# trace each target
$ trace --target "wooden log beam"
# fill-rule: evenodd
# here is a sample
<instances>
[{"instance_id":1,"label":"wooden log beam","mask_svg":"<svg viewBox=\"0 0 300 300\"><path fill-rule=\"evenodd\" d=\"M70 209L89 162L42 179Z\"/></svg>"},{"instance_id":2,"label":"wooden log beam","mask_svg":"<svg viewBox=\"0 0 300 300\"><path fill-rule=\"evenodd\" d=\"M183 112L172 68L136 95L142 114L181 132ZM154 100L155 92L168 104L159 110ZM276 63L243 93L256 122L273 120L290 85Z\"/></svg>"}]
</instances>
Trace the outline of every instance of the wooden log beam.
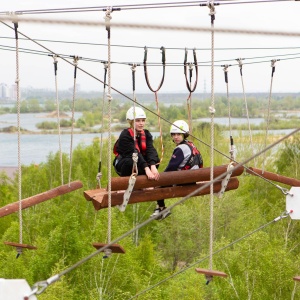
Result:
<instances>
[{"instance_id":1,"label":"wooden log beam","mask_svg":"<svg viewBox=\"0 0 300 300\"><path fill-rule=\"evenodd\" d=\"M151 188L142 190L136 190L132 192L129 202L129 204L143 202L156 201L162 199L167 199L172 198L183 197L189 194L208 182L201 182L201 183L179 186ZM83 192L85 197L88 201L92 201L94 206L95 210L99 210L108 207L108 193L106 189L98 189L94 190L91 190ZM111 191L111 205L114 206L122 204L123 200L124 191ZM239 182L237 178L231 178L228 183L226 191L237 189L239 185ZM195 196L206 195L210 193L210 185L204 189L196 194ZM219 181L214 184L214 193L220 192L221 187L221 181Z\"/></svg>"},{"instance_id":2,"label":"wooden log beam","mask_svg":"<svg viewBox=\"0 0 300 300\"><path fill-rule=\"evenodd\" d=\"M163 186L168 186L176 184L185 184L202 181L210 181L210 167L193 170L185 170L184 174L180 171L164 172L160 173L160 179L157 181L152 180L148 180L147 176L143 175L137 176L134 188L134 190L145 188ZM129 178L131 177L114 177L111 181L111 190L114 191L126 190L128 186ZM227 165L220 166L215 166L214 169L214 179L227 171ZM236 176L240 176L244 171L244 167L241 166L233 172L232 177Z\"/></svg>"},{"instance_id":3,"label":"wooden log beam","mask_svg":"<svg viewBox=\"0 0 300 300\"><path fill-rule=\"evenodd\" d=\"M252 175L258 176L259 175L264 178L277 182L296 187L300 187L300 180L284 176L278 175L278 174L265 171L261 170L262 169L252 168L253 167L246 169L246 172Z\"/></svg>"},{"instance_id":4,"label":"wooden log beam","mask_svg":"<svg viewBox=\"0 0 300 300\"><path fill-rule=\"evenodd\" d=\"M21 200L21 205L23 210L24 209L33 206L40 203L56 197L73 191L79 189L83 187L82 183L79 181L75 181L68 184L66 184L55 188L37 195ZM7 205L1 208L0 209L0 217L2 217L13 213L19 210L19 201Z\"/></svg>"}]
</instances>

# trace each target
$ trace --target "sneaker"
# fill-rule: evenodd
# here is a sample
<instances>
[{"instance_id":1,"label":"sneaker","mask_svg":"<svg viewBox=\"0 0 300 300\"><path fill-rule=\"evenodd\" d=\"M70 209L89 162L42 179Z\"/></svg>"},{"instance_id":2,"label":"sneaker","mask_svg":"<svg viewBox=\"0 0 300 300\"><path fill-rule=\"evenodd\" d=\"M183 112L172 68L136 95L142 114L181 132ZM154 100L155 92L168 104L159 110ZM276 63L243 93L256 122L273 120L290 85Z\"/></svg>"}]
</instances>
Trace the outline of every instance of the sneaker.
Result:
<instances>
[{"instance_id":1,"label":"sneaker","mask_svg":"<svg viewBox=\"0 0 300 300\"><path fill-rule=\"evenodd\" d=\"M156 208L151 216L152 217L153 217L157 220L162 220L166 218L170 215L171 215L171 212L165 207L158 207L160 208ZM159 214L162 212L162 213L160 216Z\"/></svg>"},{"instance_id":2,"label":"sneaker","mask_svg":"<svg viewBox=\"0 0 300 300\"><path fill-rule=\"evenodd\" d=\"M159 211L163 212L160 219L162 220L166 218L171 215L171 212L166 208L168 207L164 207Z\"/></svg>"},{"instance_id":3,"label":"sneaker","mask_svg":"<svg viewBox=\"0 0 300 300\"><path fill-rule=\"evenodd\" d=\"M161 208L156 208L152 214L151 213L151 217L154 217L156 220L157 218L159 219L161 218L161 215L159 218L158 217L159 214L161 210L159 209Z\"/></svg>"}]
</instances>

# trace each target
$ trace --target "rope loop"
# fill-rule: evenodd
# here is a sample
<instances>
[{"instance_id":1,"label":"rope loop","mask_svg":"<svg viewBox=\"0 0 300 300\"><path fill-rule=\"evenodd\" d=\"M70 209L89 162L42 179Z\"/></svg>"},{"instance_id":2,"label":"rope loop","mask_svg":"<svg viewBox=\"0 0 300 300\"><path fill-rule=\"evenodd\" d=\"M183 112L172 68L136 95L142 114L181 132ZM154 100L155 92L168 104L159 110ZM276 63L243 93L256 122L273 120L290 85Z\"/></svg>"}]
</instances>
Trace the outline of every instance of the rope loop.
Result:
<instances>
[{"instance_id":1,"label":"rope loop","mask_svg":"<svg viewBox=\"0 0 300 300\"><path fill-rule=\"evenodd\" d=\"M197 50L193 49L193 54L194 62L192 63L188 63L187 60L187 56L188 52L186 48L185 50L184 67L184 72L186 83L187 88L191 94L192 93L195 91L198 81L198 67L196 51ZM193 87L191 86L191 82L192 76L193 66L195 66L196 74L196 78ZM189 71L190 76L189 77L189 81L188 79L187 72L188 74L187 69L189 66Z\"/></svg>"},{"instance_id":2,"label":"rope loop","mask_svg":"<svg viewBox=\"0 0 300 300\"><path fill-rule=\"evenodd\" d=\"M144 71L145 79L149 89L153 92L155 93L159 91L163 84L165 76L166 58L165 49L163 46L159 49L162 51L162 58L163 72L161 80L156 90L151 87L150 82L148 77L147 62L147 56L148 50L146 46L144 48L144 59L143 63L144 67Z\"/></svg>"}]
</instances>

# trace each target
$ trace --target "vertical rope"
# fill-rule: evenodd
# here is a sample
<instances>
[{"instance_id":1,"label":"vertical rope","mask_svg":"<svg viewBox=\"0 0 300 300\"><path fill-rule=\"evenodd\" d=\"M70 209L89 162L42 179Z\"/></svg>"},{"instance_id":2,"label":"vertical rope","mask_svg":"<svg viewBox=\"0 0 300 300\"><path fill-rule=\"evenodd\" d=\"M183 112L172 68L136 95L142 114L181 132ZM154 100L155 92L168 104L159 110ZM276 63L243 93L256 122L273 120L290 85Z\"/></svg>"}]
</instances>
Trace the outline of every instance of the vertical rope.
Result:
<instances>
[{"instance_id":1,"label":"vertical rope","mask_svg":"<svg viewBox=\"0 0 300 300\"><path fill-rule=\"evenodd\" d=\"M73 147L73 137L75 118L74 119L75 106L76 88L76 87L77 67L79 58L78 56L73 56L74 74L73 94L72 104L72 108L71 125L71 132L70 151L70 157L69 176L69 184L70 186L71 178L72 165Z\"/></svg>"},{"instance_id":2,"label":"vertical rope","mask_svg":"<svg viewBox=\"0 0 300 300\"><path fill-rule=\"evenodd\" d=\"M102 166L102 162L103 144L103 136L104 118L104 111L105 103L106 85L106 80L108 64L105 61L104 64L104 78L103 83L104 83L103 87L102 104L102 115L101 130L99 148L100 146L99 160L98 169L98 173L96 178L98 183L98 187L101 188L101 184L102 172L101 173Z\"/></svg>"},{"instance_id":3,"label":"vertical rope","mask_svg":"<svg viewBox=\"0 0 300 300\"><path fill-rule=\"evenodd\" d=\"M266 148L268 135L269 126L270 118L270 110L271 104L272 92L273 78L275 71L275 64L277 60L273 59L275 60L271 60L271 66L272 70L271 75L271 79L269 95L268 101L267 118L266 130L265 141L264 148ZM262 170L264 173L265 167L265 159L266 153L264 151L263 157Z\"/></svg>"},{"instance_id":4,"label":"vertical rope","mask_svg":"<svg viewBox=\"0 0 300 300\"><path fill-rule=\"evenodd\" d=\"M64 184L63 173L63 166L62 151L61 136L60 117L60 111L58 95L58 90L57 71L58 67L57 55L53 55L54 63L55 84L56 98L56 103L57 121L57 125L59 141L59 150L60 164L61 178L61 182L62 186Z\"/></svg>"},{"instance_id":5,"label":"vertical rope","mask_svg":"<svg viewBox=\"0 0 300 300\"><path fill-rule=\"evenodd\" d=\"M108 60L107 64L108 72L108 91L107 95L108 105L108 117L109 121L108 128L109 126L108 133L108 186L108 223L107 240L109 244L111 240L111 153L110 149L112 148L111 125L111 99L112 101L111 92L111 43L110 36L111 32L110 30L111 10L112 12L111 7L108 7L106 11L105 17L106 27L108 38Z\"/></svg>"},{"instance_id":6,"label":"vertical rope","mask_svg":"<svg viewBox=\"0 0 300 300\"><path fill-rule=\"evenodd\" d=\"M15 34L16 46L16 77L15 84L16 82L17 110L17 116L18 138L18 192L19 208L18 212L19 222L19 243L22 244L23 240L22 232L23 230L22 209L22 180L21 159L21 134L20 115L21 111L20 110L20 87L19 80L20 82L19 75L19 52L18 33L17 28L18 30L18 23L14 23ZM22 248L17 248L18 253L17 258L22 252Z\"/></svg>"},{"instance_id":7,"label":"vertical rope","mask_svg":"<svg viewBox=\"0 0 300 300\"><path fill-rule=\"evenodd\" d=\"M154 92L155 96L155 99L157 111L158 117L158 123L160 135L161 152L161 156L160 163L162 162L164 155L164 147L163 142L162 129L161 122L160 111L159 107L158 96L157 91Z\"/></svg>"},{"instance_id":8,"label":"vertical rope","mask_svg":"<svg viewBox=\"0 0 300 300\"><path fill-rule=\"evenodd\" d=\"M225 79L227 95L228 109L229 126L230 140L230 149L229 154L230 152L231 161L235 161L235 149L232 134L231 117L231 109L229 93L228 75L228 69L229 65L223 65L224 69L223 68Z\"/></svg>"},{"instance_id":9,"label":"vertical rope","mask_svg":"<svg viewBox=\"0 0 300 300\"><path fill-rule=\"evenodd\" d=\"M134 112L134 116L135 114L136 101L135 82L135 76L136 68L137 64L132 64L131 68L132 72L132 83L133 97L134 103L133 101ZM133 221L133 227L136 227L136 225L138 221L138 203L135 203L133 206L133 212L134 216ZM133 155L133 167L132 174L134 173L138 174L138 166L137 168L138 157L136 152L134 152ZM133 242L136 244L134 245L138 245L138 230L135 230L133 234ZM136 130L135 125L136 127L135 120L134 118L134 129L133 127L134 135L134 142L136 139Z\"/></svg>"},{"instance_id":10,"label":"vertical rope","mask_svg":"<svg viewBox=\"0 0 300 300\"><path fill-rule=\"evenodd\" d=\"M213 1L212 1L207 5L210 9L211 23L211 30L212 28L211 35L211 104L210 108L211 120L211 150L210 157L211 155L210 166L210 181L213 181L214 177L214 135L214 116L215 112L214 103L214 33L213 28L214 30L215 11ZM214 218L213 220L214 210L214 200L213 183L210 186L210 231L209 254L209 269L212 270L213 266L213 224Z\"/></svg>"},{"instance_id":11,"label":"vertical rope","mask_svg":"<svg viewBox=\"0 0 300 300\"><path fill-rule=\"evenodd\" d=\"M237 59L237 60L239 64L241 80L243 92L244 101L245 105L247 121L248 123L248 127L250 139L250 143L252 151L252 156L254 156L254 147L253 143L251 127L250 122L248 107L247 102L245 91L244 83L243 78L242 68L243 64L242 65L242 60L241 58ZM256 157L254 160L255 168L256 166Z\"/></svg>"}]
</instances>

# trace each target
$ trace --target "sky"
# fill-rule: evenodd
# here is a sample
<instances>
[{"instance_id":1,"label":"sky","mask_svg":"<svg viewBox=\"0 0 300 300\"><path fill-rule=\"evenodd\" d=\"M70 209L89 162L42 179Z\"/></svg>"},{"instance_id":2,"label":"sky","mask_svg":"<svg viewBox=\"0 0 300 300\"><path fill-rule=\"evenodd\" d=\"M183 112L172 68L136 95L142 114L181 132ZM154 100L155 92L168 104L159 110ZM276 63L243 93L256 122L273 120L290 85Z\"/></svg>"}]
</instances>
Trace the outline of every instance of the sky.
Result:
<instances>
[{"instance_id":1,"label":"sky","mask_svg":"<svg viewBox=\"0 0 300 300\"><path fill-rule=\"evenodd\" d=\"M188 62L193 62L192 49L196 49L197 58L199 66L198 81L195 93L211 93L211 59L212 51L211 33L196 32L115 28L111 28L111 62L117 62L111 65L111 83L112 87L128 95L132 95L132 71L129 63L142 63L144 56L144 47L148 47L148 72L150 84L154 90L158 87L162 74L162 66L151 66L151 63L162 63L160 47L166 47L166 70L165 79L159 93L188 93L185 82L183 62L186 48L188 49ZM299 92L300 46L300 39L295 37L227 34L214 33L214 56L215 62L213 86L216 93L226 93L227 89L224 78L224 71L222 65L228 64L228 93L239 93L243 91L240 73L236 58L243 58L243 80L245 92L269 92L271 88L271 59L281 59L275 63L275 71L272 83L272 92ZM74 55L85 58L102 61L108 59L107 32L104 26L93 27L50 24L23 23L19 21L19 31L54 52L68 57ZM261 3L241 4L241 1L231 1L232 4L215 6L215 29L224 28L297 32L300 27L299 13L300 9L300 2L289 1ZM139 23L186 26L210 27L209 7L184 7L113 11L111 22ZM21 87L27 87L55 89L53 58L47 55L47 51L33 42L19 39L19 78ZM22 10L89 7L96 6L115 6L127 4L162 3L177 1L117 0L104 1L88 0L54 0L50 1L28 0L10 0L0 4L0 11L3 17L6 11L12 12ZM15 48L14 31L1 23L0 38L1 64L0 81L10 86L16 81L16 52L6 50ZM105 12L78 12L47 14L26 14L27 18L37 18L98 21L104 22ZM59 58L57 76L58 90L72 89L74 82L74 67ZM81 90L93 90L102 93L103 85L92 77L78 70L76 81ZM103 81L104 71L103 63L79 60L78 66ZM145 80L143 66L137 66L135 74L136 82L136 93L150 92ZM32 54L33 51L43 51L43 55ZM29 49L30 53L22 53L21 48ZM192 82L196 79L194 68ZM13 26L8 20L7 25Z\"/></svg>"}]
</instances>

